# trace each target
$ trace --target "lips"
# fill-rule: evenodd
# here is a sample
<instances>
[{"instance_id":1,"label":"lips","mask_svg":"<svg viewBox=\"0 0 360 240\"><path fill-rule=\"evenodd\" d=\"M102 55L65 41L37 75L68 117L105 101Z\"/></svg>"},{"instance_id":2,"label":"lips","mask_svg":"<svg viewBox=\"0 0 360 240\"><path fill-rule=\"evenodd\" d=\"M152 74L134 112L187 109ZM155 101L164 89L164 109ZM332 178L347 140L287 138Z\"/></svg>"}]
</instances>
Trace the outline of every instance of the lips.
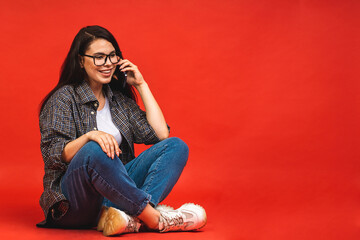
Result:
<instances>
[{"instance_id":1,"label":"lips","mask_svg":"<svg viewBox=\"0 0 360 240\"><path fill-rule=\"evenodd\" d=\"M99 70L99 72L103 73L107 74L105 73L110 73L112 69L109 69L105 70Z\"/></svg>"},{"instance_id":2,"label":"lips","mask_svg":"<svg viewBox=\"0 0 360 240\"><path fill-rule=\"evenodd\" d=\"M103 76L108 77L111 75L112 71L112 69L106 69L104 70L98 70Z\"/></svg>"}]
</instances>

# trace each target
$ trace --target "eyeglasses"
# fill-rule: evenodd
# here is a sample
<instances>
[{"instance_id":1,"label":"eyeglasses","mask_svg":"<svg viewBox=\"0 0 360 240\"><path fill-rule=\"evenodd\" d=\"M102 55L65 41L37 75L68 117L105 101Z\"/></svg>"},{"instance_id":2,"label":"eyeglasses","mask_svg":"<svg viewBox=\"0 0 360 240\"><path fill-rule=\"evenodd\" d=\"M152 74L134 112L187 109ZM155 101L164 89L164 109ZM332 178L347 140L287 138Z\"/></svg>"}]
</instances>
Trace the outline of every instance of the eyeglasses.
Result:
<instances>
[{"instance_id":1,"label":"eyeglasses","mask_svg":"<svg viewBox=\"0 0 360 240\"><path fill-rule=\"evenodd\" d=\"M113 65L114 64L118 63L121 59L119 55L117 53L113 52L107 55L105 54L97 54L93 56L89 55L81 55L84 56L93 58L94 64L94 65L98 66L102 66L105 65L108 57L110 61Z\"/></svg>"}]
</instances>

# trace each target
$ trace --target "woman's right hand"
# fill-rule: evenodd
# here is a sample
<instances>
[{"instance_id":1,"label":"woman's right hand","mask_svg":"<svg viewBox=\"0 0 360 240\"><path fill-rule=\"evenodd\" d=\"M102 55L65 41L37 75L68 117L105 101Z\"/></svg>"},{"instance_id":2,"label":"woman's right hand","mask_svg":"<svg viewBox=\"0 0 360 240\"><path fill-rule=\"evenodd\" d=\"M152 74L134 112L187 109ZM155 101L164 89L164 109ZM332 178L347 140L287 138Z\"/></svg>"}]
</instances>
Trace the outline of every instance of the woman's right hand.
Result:
<instances>
[{"instance_id":1,"label":"woman's right hand","mask_svg":"<svg viewBox=\"0 0 360 240\"><path fill-rule=\"evenodd\" d=\"M97 142L105 153L110 157L113 159L114 159L115 153L119 158L121 151L117 142L115 138L110 134L106 133L102 131L91 131L86 133L88 140L91 140Z\"/></svg>"}]
</instances>

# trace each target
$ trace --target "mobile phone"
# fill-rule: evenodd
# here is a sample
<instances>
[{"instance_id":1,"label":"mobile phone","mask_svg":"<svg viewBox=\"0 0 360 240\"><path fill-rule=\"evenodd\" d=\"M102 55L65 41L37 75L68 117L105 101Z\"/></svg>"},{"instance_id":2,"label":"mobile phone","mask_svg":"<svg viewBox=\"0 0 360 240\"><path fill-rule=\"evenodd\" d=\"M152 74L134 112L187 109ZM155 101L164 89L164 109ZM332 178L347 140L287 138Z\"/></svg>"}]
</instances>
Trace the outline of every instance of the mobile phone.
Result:
<instances>
[{"instance_id":1,"label":"mobile phone","mask_svg":"<svg viewBox=\"0 0 360 240\"><path fill-rule=\"evenodd\" d=\"M123 83L123 87L124 89L126 85L127 73L126 72L122 72L120 71L120 67L121 66L117 65L115 71L116 73L118 71L124 75L124 79L125 81Z\"/></svg>"},{"instance_id":2,"label":"mobile phone","mask_svg":"<svg viewBox=\"0 0 360 240\"><path fill-rule=\"evenodd\" d=\"M123 73L125 77L125 81L123 83L123 88L125 88L126 84L127 77L127 73L125 72L121 72Z\"/></svg>"}]
</instances>

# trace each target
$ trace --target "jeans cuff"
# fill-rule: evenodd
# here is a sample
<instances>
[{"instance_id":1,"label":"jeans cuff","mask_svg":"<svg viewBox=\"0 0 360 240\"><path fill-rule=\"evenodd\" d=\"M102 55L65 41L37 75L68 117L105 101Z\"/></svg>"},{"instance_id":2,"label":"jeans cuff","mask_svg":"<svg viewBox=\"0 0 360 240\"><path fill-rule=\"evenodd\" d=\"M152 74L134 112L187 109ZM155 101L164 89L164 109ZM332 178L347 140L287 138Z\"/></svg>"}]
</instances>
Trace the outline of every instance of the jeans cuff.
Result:
<instances>
[{"instance_id":1,"label":"jeans cuff","mask_svg":"<svg viewBox=\"0 0 360 240\"><path fill-rule=\"evenodd\" d=\"M148 205L151 199L151 195L149 194L145 194L147 195L145 199L141 204L139 207L138 211L133 215L136 216L137 216L141 214L147 205L147 203Z\"/></svg>"}]
</instances>

